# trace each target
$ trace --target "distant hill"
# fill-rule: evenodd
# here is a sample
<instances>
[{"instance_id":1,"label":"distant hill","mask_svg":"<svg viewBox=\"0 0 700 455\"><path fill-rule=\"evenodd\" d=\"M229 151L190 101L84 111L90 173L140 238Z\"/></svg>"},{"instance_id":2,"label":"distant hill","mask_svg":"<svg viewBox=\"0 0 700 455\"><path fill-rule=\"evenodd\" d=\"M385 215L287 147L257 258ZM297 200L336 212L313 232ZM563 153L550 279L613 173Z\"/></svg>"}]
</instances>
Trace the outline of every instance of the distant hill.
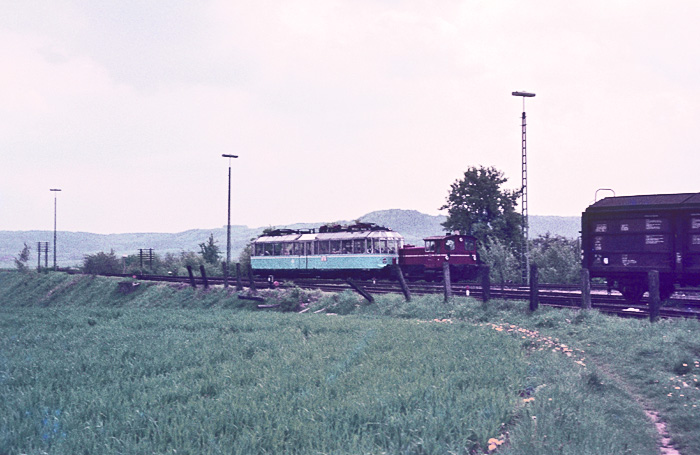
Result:
<instances>
[{"instance_id":1,"label":"distant hill","mask_svg":"<svg viewBox=\"0 0 700 455\"><path fill-rule=\"evenodd\" d=\"M73 266L81 264L85 255L113 250L119 256L124 255L137 254L139 248L153 248L157 254L176 253L184 251L200 251L198 244L206 242L210 234L214 234L214 238L224 254L226 247L226 227L220 228L190 230L178 233L154 233L98 234L79 232L67 232L59 231L57 258L60 266ZM441 224L446 220L445 216L424 214L414 210L405 210L393 209L371 212L358 219L364 222L372 222L392 229L403 234L407 243L420 245L424 237L442 234L444 230ZM53 265L53 231L0 231L0 267L14 267L13 258L18 255L25 242L31 247L30 265L35 265L37 260L36 252L37 242L50 242L49 265ZM580 227L580 217L530 216L530 238L548 233L573 238L578 238ZM231 228L232 258L236 259L250 239L257 237L265 227L250 228L246 226L236 225ZM274 226L279 228L304 229L321 226L324 222L300 223L284 226ZM341 223L350 223L346 220Z\"/></svg>"}]
</instances>

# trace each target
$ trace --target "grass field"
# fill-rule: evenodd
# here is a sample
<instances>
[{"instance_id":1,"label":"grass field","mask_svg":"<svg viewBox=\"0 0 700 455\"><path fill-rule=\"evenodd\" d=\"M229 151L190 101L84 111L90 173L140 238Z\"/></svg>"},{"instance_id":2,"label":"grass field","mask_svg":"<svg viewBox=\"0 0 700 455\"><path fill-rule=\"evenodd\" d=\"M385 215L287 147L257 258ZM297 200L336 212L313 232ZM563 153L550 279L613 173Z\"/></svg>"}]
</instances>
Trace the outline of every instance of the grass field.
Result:
<instances>
[{"instance_id":1,"label":"grass field","mask_svg":"<svg viewBox=\"0 0 700 455\"><path fill-rule=\"evenodd\" d=\"M271 301L300 303L349 316L252 311L222 289L205 292L157 285L140 287L130 295L118 294L114 280L56 274L22 276L4 271L0 276L0 454L157 453L442 454L497 453L510 454L657 454L655 429L643 413L644 406L660 411L682 453L700 454L699 389L695 386L700 368L700 327L696 321L664 321L657 324L610 318L598 314L543 310L531 316L524 310L528 305L497 301L487 305L465 297L446 304L431 296L406 304L397 296L383 296L373 305L365 305L353 294L327 295L290 290L270 296Z\"/></svg>"}]
</instances>

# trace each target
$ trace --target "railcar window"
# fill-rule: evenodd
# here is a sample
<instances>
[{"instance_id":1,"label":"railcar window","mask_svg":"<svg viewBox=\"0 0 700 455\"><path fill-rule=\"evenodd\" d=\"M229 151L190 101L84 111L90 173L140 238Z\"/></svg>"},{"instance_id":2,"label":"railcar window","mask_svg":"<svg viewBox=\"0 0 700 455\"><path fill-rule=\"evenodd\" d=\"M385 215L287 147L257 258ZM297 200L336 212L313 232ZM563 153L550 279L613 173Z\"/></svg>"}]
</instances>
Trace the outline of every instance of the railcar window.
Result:
<instances>
[{"instance_id":1,"label":"railcar window","mask_svg":"<svg viewBox=\"0 0 700 455\"><path fill-rule=\"evenodd\" d=\"M363 239L357 239L353 241L353 253L356 254L361 254L365 253L365 240Z\"/></svg>"},{"instance_id":2,"label":"railcar window","mask_svg":"<svg viewBox=\"0 0 700 455\"><path fill-rule=\"evenodd\" d=\"M342 248L341 253L344 254L351 254L353 250L352 249L352 240L343 240L342 243Z\"/></svg>"},{"instance_id":3,"label":"railcar window","mask_svg":"<svg viewBox=\"0 0 700 455\"><path fill-rule=\"evenodd\" d=\"M323 240L318 242L318 251L320 255L330 254L330 248L329 241L327 240Z\"/></svg>"},{"instance_id":4,"label":"railcar window","mask_svg":"<svg viewBox=\"0 0 700 455\"><path fill-rule=\"evenodd\" d=\"M331 254L340 254L341 252L341 241L339 240L332 240L330 241L331 247L330 246L331 252Z\"/></svg>"},{"instance_id":5,"label":"railcar window","mask_svg":"<svg viewBox=\"0 0 700 455\"><path fill-rule=\"evenodd\" d=\"M304 245L301 243L294 243L293 245L292 254L296 256L303 255L303 249Z\"/></svg>"},{"instance_id":6,"label":"railcar window","mask_svg":"<svg viewBox=\"0 0 700 455\"><path fill-rule=\"evenodd\" d=\"M282 244L280 243L277 243L273 244L273 255L276 256L280 256L282 253Z\"/></svg>"},{"instance_id":7,"label":"railcar window","mask_svg":"<svg viewBox=\"0 0 700 455\"><path fill-rule=\"evenodd\" d=\"M269 256L273 255L274 250L273 245L274 244L268 243L267 243L263 245L264 247L264 254L265 256Z\"/></svg>"},{"instance_id":8,"label":"railcar window","mask_svg":"<svg viewBox=\"0 0 700 455\"><path fill-rule=\"evenodd\" d=\"M397 244L396 240L388 240L387 243L387 253L390 254L396 254L397 248Z\"/></svg>"}]
</instances>

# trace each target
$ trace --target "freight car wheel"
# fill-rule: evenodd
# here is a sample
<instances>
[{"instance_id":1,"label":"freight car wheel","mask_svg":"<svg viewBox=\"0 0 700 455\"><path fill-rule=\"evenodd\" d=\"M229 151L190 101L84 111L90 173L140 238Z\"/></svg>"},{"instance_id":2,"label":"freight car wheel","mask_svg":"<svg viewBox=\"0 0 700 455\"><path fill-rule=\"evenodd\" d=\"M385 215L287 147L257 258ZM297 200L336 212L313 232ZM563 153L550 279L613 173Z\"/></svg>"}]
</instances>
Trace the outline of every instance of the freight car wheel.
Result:
<instances>
[{"instance_id":1,"label":"freight car wheel","mask_svg":"<svg viewBox=\"0 0 700 455\"><path fill-rule=\"evenodd\" d=\"M669 280L662 280L660 284L660 300L663 301L669 299L671 295L675 292L675 288L673 283Z\"/></svg>"},{"instance_id":2,"label":"freight car wheel","mask_svg":"<svg viewBox=\"0 0 700 455\"><path fill-rule=\"evenodd\" d=\"M628 303L633 304L639 303L646 289L644 285L637 281L624 281L619 284L619 289L624 298Z\"/></svg>"}]
</instances>

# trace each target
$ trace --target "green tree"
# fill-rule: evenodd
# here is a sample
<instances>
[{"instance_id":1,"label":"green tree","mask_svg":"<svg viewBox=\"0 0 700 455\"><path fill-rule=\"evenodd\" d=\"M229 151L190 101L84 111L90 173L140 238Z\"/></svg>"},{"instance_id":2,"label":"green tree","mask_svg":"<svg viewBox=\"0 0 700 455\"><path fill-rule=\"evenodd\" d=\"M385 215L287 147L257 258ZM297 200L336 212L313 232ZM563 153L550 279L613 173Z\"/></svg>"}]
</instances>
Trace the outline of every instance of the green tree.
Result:
<instances>
[{"instance_id":1,"label":"green tree","mask_svg":"<svg viewBox=\"0 0 700 455\"><path fill-rule=\"evenodd\" d=\"M497 238L491 238L485 243L479 245L479 252L481 260L490 267L490 278L493 283L500 283L501 290L506 283L520 282L521 278L521 274L519 266L519 261L514 254L513 250L505 245L502 241Z\"/></svg>"},{"instance_id":2,"label":"green tree","mask_svg":"<svg viewBox=\"0 0 700 455\"><path fill-rule=\"evenodd\" d=\"M539 280L544 283L571 284L575 284L580 282L580 273L581 267L580 254L580 246L577 239L571 239L557 235L552 235L548 233L535 239L530 242L530 261L538 265Z\"/></svg>"},{"instance_id":3,"label":"green tree","mask_svg":"<svg viewBox=\"0 0 700 455\"><path fill-rule=\"evenodd\" d=\"M246 246L241 252L238 260L241 265L240 266L241 270L241 274L246 277L248 276L248 273L251 268L251 258L253 250L253 245L250 241Z\"/></svg>"},{"instance_id":4,"label":"green tree","mask_svg":"<svg viewBox=\"0 0 700 455\"><path fill-rule=\"evenodd\" d=\"M221 255L219 247L217 246L212 233L207 242L199 244L200 249L200 253L205 262L209 264L216 265L218 264Z\"/></svg>"},{"instance_id":5,"label":"green tree","mask_svg":"<svg viewBox=\"0 0 700 455\"><path fill-rule=\"evenodd\" d=\"M484 245L488 245L490 240L497 239L515 252L522 248L522 215L516 212L517 201L521 194L521 190L505 190L500 187L507 181L502 172L493 167L482 167L468 167L462 179L457 180L452 184L446 203L439 209L448 209L447 219L442 225L448 230L473 235Z\"/></svg>"},{"instance_id":6,"label":"green tree","mask_svg":"<svg viewBox=\"0 0 700 455\"><path fill-rule=\"evenodd\" d=\"M30 256L30 248L25 241L23 248L20 252L18 256L14 258L14 262L17 269L21 272L26 272L30 269L27 264L29 260Z\"/></svg>"},{"instance_id":7,"label":"green tree","mask_svg":"<svg viewBox=\"0 0 700 455\"><path fill-rule=\"evenodd\" d=\"M116 256L112 249L109 254L102 252L90 255L85 255L82 268L83 273L95 275L98 274L118 274L122 273L122 263Z\"/></svg>"}]
</instances>

